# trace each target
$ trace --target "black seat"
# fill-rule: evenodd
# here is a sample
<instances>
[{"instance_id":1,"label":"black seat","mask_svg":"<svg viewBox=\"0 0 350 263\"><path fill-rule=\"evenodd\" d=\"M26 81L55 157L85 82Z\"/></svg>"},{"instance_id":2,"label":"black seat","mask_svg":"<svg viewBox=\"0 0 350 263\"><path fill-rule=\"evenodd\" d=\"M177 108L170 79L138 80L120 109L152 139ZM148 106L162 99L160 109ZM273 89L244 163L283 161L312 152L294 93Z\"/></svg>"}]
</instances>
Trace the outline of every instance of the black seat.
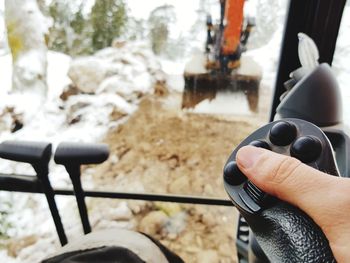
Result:
<instances>
[{"instance_id":1,"label":"black seat","mask_svg":"<svg viewBox=\"0 0 350 263\"><path fill-rule=\"evenodd\" d=\"M51 143L43 142L16 141L5 141L0 144L0 158L21 162L24 162L32 164L41 163L48 163L51 157L52 150Z\"/></svg>"},{"instance_id":2,"label":"black seat","mask_svg":"<svg viewBox=\"0 0 350 263\"><path fill-rule=\"evenodd\" d=\"M65 142L59 144L54 155L54 159L57 164L67 165L78 164L76 165L89 164L98 164L103 162L108 159L109 153L108 145L104 144L78 143L69 143Z\"/></svg>"}]
</instances>

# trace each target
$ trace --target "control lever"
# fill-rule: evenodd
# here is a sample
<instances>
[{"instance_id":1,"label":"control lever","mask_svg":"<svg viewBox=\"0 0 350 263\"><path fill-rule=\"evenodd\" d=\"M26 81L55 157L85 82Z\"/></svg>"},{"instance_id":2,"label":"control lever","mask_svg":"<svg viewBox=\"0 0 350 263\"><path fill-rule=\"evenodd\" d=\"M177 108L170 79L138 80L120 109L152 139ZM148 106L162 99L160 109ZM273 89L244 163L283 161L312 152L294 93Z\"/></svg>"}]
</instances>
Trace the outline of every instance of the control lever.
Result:
<instances>
[{"instance_id":1,"label":"control lever","mask_svg":"<svg viewBox=\"0 0 350 263\"><path fill-rule=\"evenodd\" d=\"M85 194L82 187L81 180L81 165L86 164L98 164L104 162L108 158L109 154L109 150L107 144L98 144L76 143L62 143L58 145L55 154L54 159L56 163L64 165L69 175L72 182L81 219L83 227L84 233L86 234L91 232L91 226L89 221L87 209L85 201Z\"/></svg>"},{"instance_id":2,"label":"control lever","mask_svg":"<svg viewBox=\"0 0 350 263\"><path fill-rule=\"evenodd\" d=\"M291 205L265 193L246 178L244 174L240 171L236 163L236 153L242 146L251 145L267 149L278 153L297 158L302 162L314 168L335 176L339 176L337 165L335 161L331 145L325 134L316 126L306 121L298 119L286 119L265 125L249 136L233 151L224 168L224 186L230 198L247 222L254 233L258 242L270 261L275 262L335 262L328 240L318 225L304 212Z\"/></svg>"}]
</instances>

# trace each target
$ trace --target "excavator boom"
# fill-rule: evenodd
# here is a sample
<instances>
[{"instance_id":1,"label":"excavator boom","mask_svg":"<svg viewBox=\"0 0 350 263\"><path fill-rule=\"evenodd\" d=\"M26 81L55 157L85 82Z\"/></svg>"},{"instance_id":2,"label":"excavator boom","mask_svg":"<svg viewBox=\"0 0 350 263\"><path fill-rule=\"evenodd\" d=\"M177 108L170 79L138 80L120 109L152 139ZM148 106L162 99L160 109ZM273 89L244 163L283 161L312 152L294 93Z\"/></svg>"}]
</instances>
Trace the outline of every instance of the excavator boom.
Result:
<instances>
[{"instance_id":1,"label":"excavator boom","mask_svg":"<svg viewBox=\"0 0 350 263\"><path fill-rule=\"evenodd\" d=\"M240 43L242 29L243 23L243 12L244 4L245 0L226 0L225 9L225 14L224 18L226 22L224 30L223 39L221 50L223 55L230 55L235 53L239 47Z\"/></svg>"}]
</instances>

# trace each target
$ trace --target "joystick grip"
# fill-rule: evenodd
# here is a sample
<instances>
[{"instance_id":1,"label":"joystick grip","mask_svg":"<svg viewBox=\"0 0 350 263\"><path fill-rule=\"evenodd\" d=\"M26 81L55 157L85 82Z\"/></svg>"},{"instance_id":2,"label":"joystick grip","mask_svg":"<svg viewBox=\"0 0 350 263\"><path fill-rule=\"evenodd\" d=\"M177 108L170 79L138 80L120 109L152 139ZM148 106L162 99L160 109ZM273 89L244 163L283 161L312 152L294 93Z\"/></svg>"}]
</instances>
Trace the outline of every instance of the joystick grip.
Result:
<instances>
[{"instance_id":1,"label":"joystick grip","mask_svg":"<svg viewBox=\"0 0 350 263\"><path fill-rule=\"evenodd\" d=\"M310 217L300 210L285 202L279 201L274 205L258 214L252 215L243 215L252 229L259 244L271 262L336 262L330 248L329 243L323 232L319 227Z\"/></svg>"},{"instance_id":2,"label":"joystick grip","mask_svg":"<svg viewBox=\"0 0 350 263\"><path fill-rule=\"evenodd\" d=\"M311 167L334 176L340 176L335 160L331 144L325 134L315 125L299 119L284 119L266 125L257 130L240 143L231 154L224 168L224 186L230 198L247 222L254 234L263 251L272 262L336 262L326 237L320 228L309 216L299 209L285 202L265 193L255 185L240 171L236 162L236 154L241 147L248 145L259 147L287 156L295 157L305 164Z\"/></svg>"}]
</instances>

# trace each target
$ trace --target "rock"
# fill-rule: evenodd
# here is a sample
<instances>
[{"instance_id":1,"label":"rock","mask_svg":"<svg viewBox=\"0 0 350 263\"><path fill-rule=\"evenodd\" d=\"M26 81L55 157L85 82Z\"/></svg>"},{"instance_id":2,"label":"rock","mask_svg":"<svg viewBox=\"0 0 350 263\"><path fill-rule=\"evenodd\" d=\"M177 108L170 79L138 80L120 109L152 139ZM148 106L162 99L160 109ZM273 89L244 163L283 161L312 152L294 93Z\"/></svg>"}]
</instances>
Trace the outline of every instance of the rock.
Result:
<instances>
[{"instance_id":1,"label":"rock","mask_svg":"<svg viewBox=\"0 0 350 263\"><path fill-rule=\"evenodd\" d=\"M142 232L152 235L159 233L162 229L168 218L168 216L162 211L153 211L149 213L148 213L141 221L139 225L139 230Z\"/></svg>"},{"instance_id":2,"label":"rock","mask_svg":"<svg viewBox=\"0 0 350 263\"><path fill-rule=\"evenodd\" d=\"M68 71L68 75L77 89L84 93L95 93L98 87L107 76L109 71L108 64L103 60L95 57L89 56L91 57L83 57L73 60Z\"/></svg>"},{"instance_id":3,"label":"rock","mask_svg":"<svg viewBox=\"0 0 350 263\"><path fill-rule=\"evenodd\" d=\"M141 178L142 183L147 186L147 191L149 191L155 193L164 193L167 189L169 183L167 178L169 171L168 165L165 163L158 161L154 161L151 166L147 167L143 173L143 175ZM137 161L140 163L143 159Z\"/></svg>"},{"instance_id":4,"label":"rock","mask_svg":"<svg viewBox=\"0 0 350 263\"><path fill-rule=\"evenodd\" d=\"M154 85L154 94L158 95L159 96L165 96L169 94L169 92L167 88L166 81L164 80L157 80L155 84Z\"/></svg>"},{"instance_id":5,"label":"rock","mask_svg":"<svg viewBox=\"0 0 350 263\"><path fill-rule=\"evenodd\" d=\"M203 242L201 237L200 236L196 236L196 243L198 247L202 247L203 246Z\"/></svg>"},{"instance_id":6,"label":"rock","mask_svg":"<svg viewBox=\"0 0 350 263\"><path fill-rule=\"evenodd\" d=\"M69 125L71 125L80 122L82 118L83 118L82 113L80 110L84 108L89 106L90 104L86 102L77 102L69 107L67 112L66 121Z\"/></svg>"},{"instance_id":7,"label":"rock","mask_svg":"<svg viewBox=\"0 0 350 263\"><path fill-rule=\"evenodd\" d=\"M224 241L223 239L219 247L219 254L224 257L231 257L236 254L235 248L234 250L228 243L226 238Z\"/></svg>"},{"instance_id":8,"label":"rock","mask_svg":"<svg viewBox=\"0 0 350 263\"><path fill-rule=\"evenodd\" d=\"M213 196L215 194L212 186L213 185L207 184L204 186L204 193L209 196Z\"/></svg>"},{"instance_id":9,"label":"rock","mask_svg":"<svg viewBox=\"0 0 350 263\"><path fill-rule=\"evenodd\" d=\"M120 48L124 47L127 43L126 41L121 41L118 39L114 39L112 42L111 46L115 48Z\"/></svg>"},{"instance_id":10,"label":"rock","mask_svg":"<svg viewBox=\"0 0 350 263\"><path fill-rule=\"evenodd\" d=\"M187 222L187 215L185 212L181 212L169 218L164 226L164 232L168 233L169 234L179 234L186 228Z\"/></svg>"},{"instance_id":11,"label":"rock","mask_svg":"<svg viewBox=\"0 0 350 263\"><path fill-rule=\"evenodd\" d=\"M76 95L80 93L76 86L75 86L71 84L67 86L63 91L60 96L60 99L64 101L68 101L66 100L71 96Z\"/></svg>"},{"instance_id":12,"label":"rock","mask_svg":"<svg viewBox=\"0 0 350 263\"><path fill-rule=\"evenodd\" d=\"M197 262L200 263L219 263L219 257L216 251L214 250L202 250L204 251L199 251L197 254Z\"/></svg>"},{"instance_id":13,"label":"rock","mask_svg":"<svg viewBox=\"0 0 350 263\"><path fill-rule=\"evenodd\" d=\"M119 160L118 156L115 154L111 154L109 158L109 162L110 161L112 165L115 165Z\"/></svg>"},{"instance_id":14,"label":"rock","mask_svg":"<svg viewBox=\"0 0 350 263\"><path fill-rule=\"evenodd\" d=\"M94 208L89 210L90 214L90 222L93 227L97 229L106 228L118 227L125 228L132 228L134 224L133 221L133 215L126 201L121 202L114 200L90 200L89 206Z\"/></svg>"},{"instance_id":15,"label":"rock","mask_svg":"<svg viewBox=\"0 0 350 263\"><path fill-rule=\"evenodd\" d=\"M169 186L169 192L172 193L181 194L185 194L190 192L189 190L191 186L190 183L190 181L187 175L184 175L180 177L171 182Z\"/></svg>"},{"instance_id":16,"label":"rock","mask_svg":"<svg viewBox=\"0 0 350 263\"><path fill-rule=\"evenodd\" d=\"M130 221L112 221L104 219L103 219L99 221L94 225L93 224L93 228L94 230L111 229L116 228L131 229L129 230L133 229L134 226L132 222Z\"/></svg>"},{"instance_id":17,"label":"rock","mask_svg":"<svg viewBox=\"0 0 350 263\"><path fill-rule=\"evenodd\" d=\"M190 168L191 167L195 168L199 166L201 162L201 160L199 156L192 156L191 158L186 161L186 166L187 164Z\"/></svg>"},{"instance_id":18,"label":"rock","mask_svg":"<svg viewBox=\"0 0 350 263\"><path fill-rule=\"evenodd\" d=\"M70 125L72 125L81 121L82 117L82 115L80 114L76 115L75 115L70 118L67 119L67 123Z\"/></svg>"},{"instance_id":19,"label":"rock","mask_svg":"<svg viewBox=\"0 0 350 263\"><path fill-rule=\"evenodd\" d=\"M109 124L113 121L118 120L123 117L132 113L134 106L126 101L117 94L104 94L92 95L80 94L82 95L74 96L70 97L65 104L66 115L67 123L72 124L80 121L81 122L90 123L90 125L96 125L100 126ZM105 116L108 118L98 118L101 116Z\"/></svg>"},{"instance_id":20,"label":"rock","mask_svg":"<svg viewBox=\"0 0 350 263\"><path fill-rule=\"evenodd\" d=\"M191 230L193 229L188 229L188 231L186 231L183 233L182 233L179 241L182 246L186 246L190 244L193 244L195 241L195 232Z\"/></svg>"},{"instance_id":21,"label":"rock","mask_svg":"<svg viewBox=\"0 0 350 263\"><path fill-rule=\"evenodd\" d=\"M128 220L132 219L132 213L128 206L126 202L122 202L117 206L119 207L111 208L107 208L103 209L108 211L105 212L105 219L114 220Z\"/></svg>"},{"instance_id":22,"label":"rock","mask_svg":"<svg viewBox=\"0 0 350 263\"><path fill-rule=\"evenodd\" d=\"M129 207L133 213L134 214L138 214L145 210L146 208L147 210L148 204L146 201L133 201L128 203Z\"/></svg>"},{"instance_id":23,"label":"rock","mask_svg":"<svg viewBox=\"0 0 350 263\"><path fill-rule=\"evenodd\" d=\"M116 121L128 115L126 112L118 108L114 107L113 108L112 113L110 115L110 120L112 121Z\"/></svg>"},{"instance_id":24,"label":"rock","mask_svg":"<svg viewBox=\"0 0 350 263\"><path fill-rule=\"evenodd\" d=\"M11 132L13 133L23 128L23 121L17 118L15 119L14 120L13 124L11 128Z\"/></svg>"},{"instance_id":25,"label":"rock","mask_svg":"<svg viewBox=\"0 0 350 263\"><path fill-rule=\"evenodd\" d=\"M23 115L22 113L18 113L16 112L14 107L5 107L1 113L0 114L0 131L4 131L9 130L13 133L19 130L24 127L23 120Z\"/></svg>"},{"instance_id":26,"label":"rock","mask_svg":"<svg viewBox=\"0 0 350 263\"><path fill-rule=\"evenodd\" d=\"M233 255L232 246L231 248L230 244L226 243L222 243L219 247L219 254L226 257L230 257Z\"/></svg>"},{"instance_id":27,"label":"rock","mask_svg":"<svg viewBox=\"0 0 350 263\"><path fill-rule=\"evenodd\" d=\"M172 203L156 202L155 204L156 208L164 212L169 216L173 216L180 212L182 210L180 205L176 203Z\"/></svg>"},{"instance_id":28,"label":"rock","mask_svg":"<svg viewBox=\"0 0 350 263\"><path fill-rule=\"evenodd\" d=\"M121 80L120 76L115 75L117 76L112 76L107 78L102 81L97 90L97 93L107 92L110 93L115 93L128 100L133 100L139 97L141 97L140 96L139 92L135 91L135 89L129 84L131 83Z\"/></svg>"},{"instance_id":29,"label":"rock","mask_svg":"<svg viewBox=\"0 0 350 263\"><path fill-rule=\"evenodd\" d=\"M194 253L200 253L201 250L197 247L195 246L187 246L185 249L185 251L193 254Z\"/></svg>"},{"instance_id":30,"label":"rock","mask_svg":"<svg viewBox=\"0 0 350 263\"><path fill-rule=\"evenodd\" d=\"M203 174L197 172L194 177L195 178L197 179L193 180L192 179L191 191L195 193L200 193L202 194L204 190L204 185L207 181L204 178Z\"/></svg>"},{"instance_id":31,"label":"rock","mask_svg":"<svg viewBox=\"0 0 350 263\"><path fill-rule=\"evenodd\" d=\"M144 152L142 153L147 153L151 151L154 146L155 145L149 144L151 143L143 142L141 141L139 144L140 151Z\"/></svg>"},{"instance_id":32,"label":"rock","mask_svg":"<svg viewBox=\"0 0 350 263\"><path fill-rule=\"evenodd\" d=\"M202 221L206 226L211 227L212 227L217 224L217 221L212 213L208 212L207 213L203 213L202 216Z\"/></svg>"},{"instance_id":33,"label":"rock","mask_svg":"<svg viewBox=\"0 0 350 263\"><path fill-rule=\"evenodd\" d=\"M178 235L174 233L171 233L167 235L167 238L170 240L176 240L178 236Z\"/></svg>"}]
</instances>

